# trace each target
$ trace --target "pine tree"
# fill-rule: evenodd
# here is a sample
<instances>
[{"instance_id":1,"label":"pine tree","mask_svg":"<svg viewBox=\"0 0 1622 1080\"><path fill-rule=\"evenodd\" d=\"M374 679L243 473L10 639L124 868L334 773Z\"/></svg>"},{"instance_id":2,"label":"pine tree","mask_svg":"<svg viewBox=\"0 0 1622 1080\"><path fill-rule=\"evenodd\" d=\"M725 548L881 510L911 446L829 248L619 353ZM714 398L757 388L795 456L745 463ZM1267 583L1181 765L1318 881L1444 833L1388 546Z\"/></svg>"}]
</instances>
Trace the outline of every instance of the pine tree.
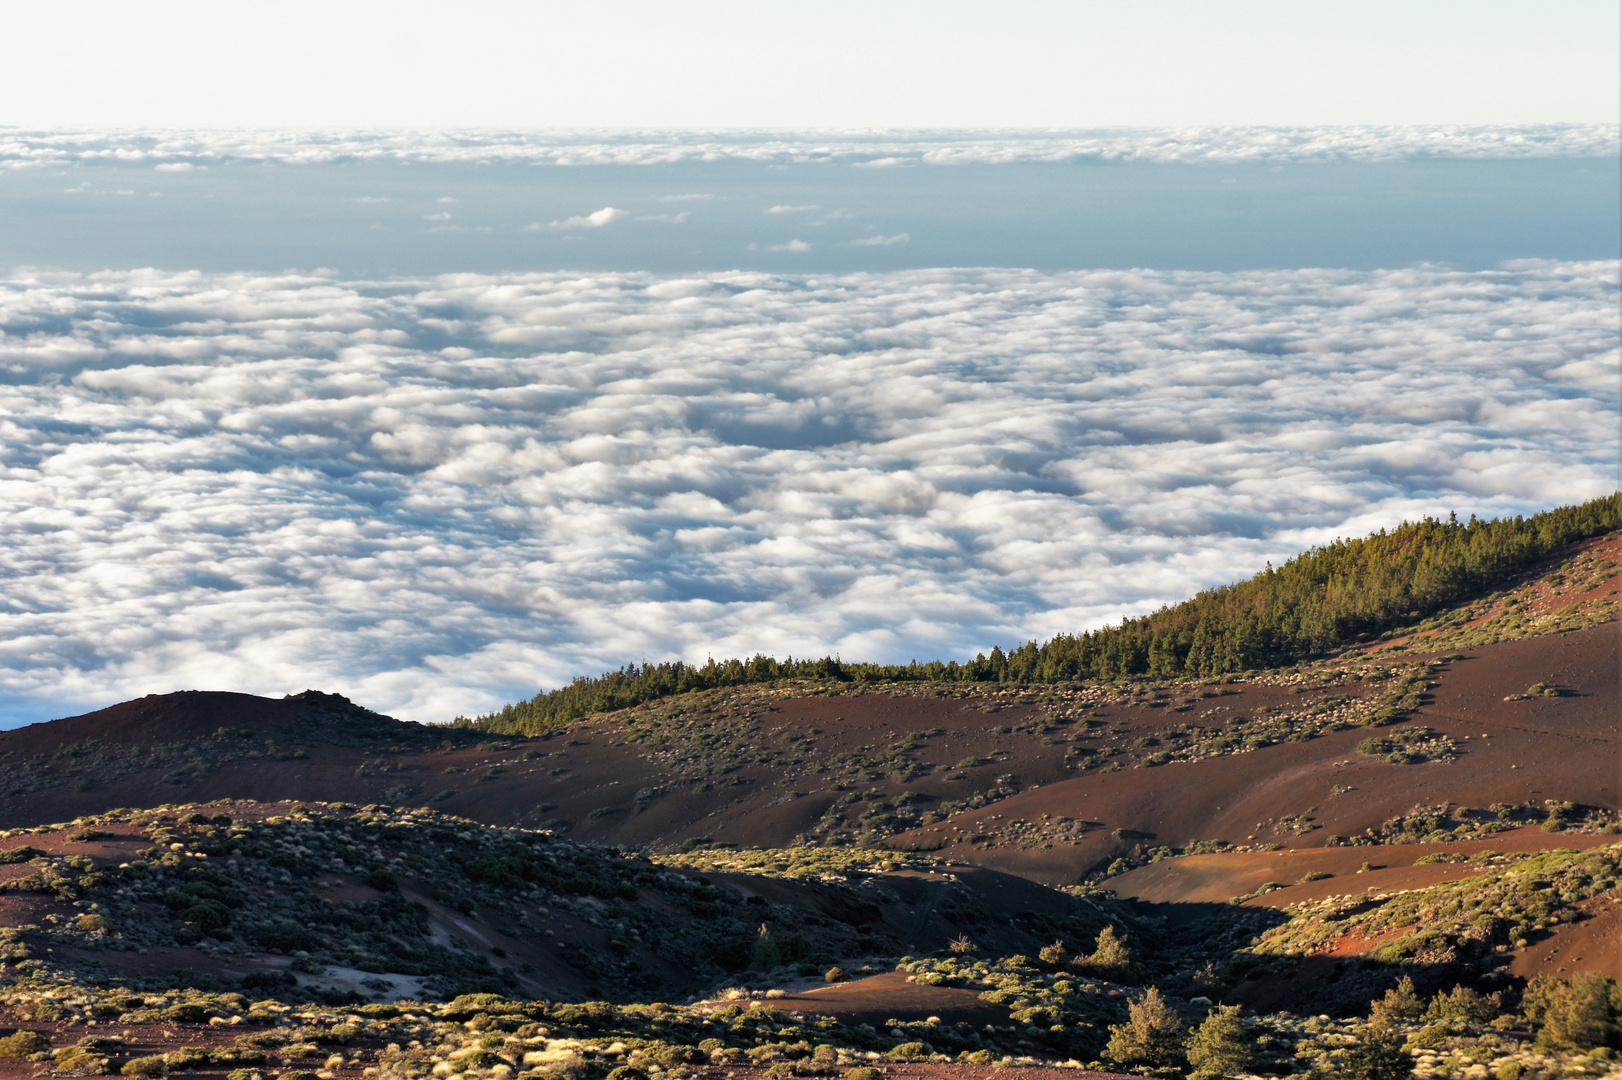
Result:
<instances>
[{"instance_id":1,"label":"pine tree","mask_svg":"<svg viewBox=\"0 0 1622 1080\"><path fill-rule=\"evenodd\" d=\"M1537 1044L1542 1049L1583 1052L1605 1044L1614 1036L1622 1033L1615 1019L1622 1013L1622 991L1613 980L1596 972L1580 972L1569 980L1537 980L1527 991L1526 1011L1535 1024L1539 1025Z\"/></svg>"},{"instance_id":2,"label":"pine tree","mask_svg":"<svg viewBox=\"0 0 1622 1080\"><path fill-rule=\"evenodd\" d=\"M769 970L778 966L782 962L781 949L768 924L762 923L757 932L756 939L752 952L751 966L758 970Z\"/></svg>"},{"instance_id":3,"label":"pine tree","mask_svg":"<svg viewBox=\"0 0 1622 1080\"><path fill-rule=\"evenodd\" d=\"M1418 994L1411 976L1404 975L1395 988L1388 990L1384 997L1371 1003L1371 1022L1377 1025L1389 1025L1394 1022L1413 1021L1423 1016L1427 1007Z\"/></svg>"},{"instance_id":4,"label":"pine tree","mask_svg":"<svg viewBox=\"0 0 1622 1080\"><path fill-rule=\"evenodd\" d=\"M1186 1056L1191 1067L1190 1080L1215 1080L1251 1070L1255 1055L1240 1018L1241 1008L1236 1006L1218 1006L1210 1011L1207 1017L1191 1034L1186 1045Z\"/></svg>"},{"instance_id":5,"label":"pine tree","mask_svg":"<svg viewBox=\"0 0 1622 1080\"><path fill-rule=\"evenodd\" d=\"M1107 1057L1121 1064L1144 1064L1154 1067L1166 1067L1178 1064L1181 1059L1185 1032L1182 1020L1167 1003L1157 988L1151 987L1141 1001L1130 1003L1128 1023L1110 1026L1110 1038L1105 1051Z\"/></svg>"},{"instance_id":6,"label":"pine tree","mask_svg":"<svg viewBox=\"0 0 1622 1080\"><path fill-rule=\"evenodd\" d=\"M1106 926L1100 933L1096 941L1094 950L1087 960L1088 967L1096 974L1103 978L1119 981L1129 978L1133 970L1134 960L1131 950L1120 937L1113 926Z\"/></svg>"}]
</instances>

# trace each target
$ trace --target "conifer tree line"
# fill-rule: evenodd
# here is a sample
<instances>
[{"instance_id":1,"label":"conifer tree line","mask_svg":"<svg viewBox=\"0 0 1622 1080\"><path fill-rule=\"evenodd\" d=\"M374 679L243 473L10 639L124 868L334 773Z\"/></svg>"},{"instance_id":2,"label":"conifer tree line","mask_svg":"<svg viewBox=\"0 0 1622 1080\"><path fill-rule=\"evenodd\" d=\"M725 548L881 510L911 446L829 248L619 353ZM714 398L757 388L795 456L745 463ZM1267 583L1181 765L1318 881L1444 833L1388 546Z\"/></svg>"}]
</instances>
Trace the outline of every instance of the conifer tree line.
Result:
<instances>
[{"instance_id":1,"label":"conifer tree line","mask_svg":"<svg viewBox=\"0 0 1622 1080\"><path fill-rule=\"evenodd\" d=\"M1126 677L1210 676L1297 663L1366 641L1486 592L1566 545L1616 530L1622 522L1622 491L1578 505L1558 508L1528 517L1468 521L1428 518L1360 538L1337 540L1234 584L1205 591L1182 603L1108 627L978 655L971 661L913 661L907 664L848 663L835 658L779 660L765 655L694 665L676 661L630 665L553 690L477 718L457 718L458 725L504 734L532 734L590 714L624 708L683 692L804 677L857 681L1041 683L1114 680Z\"/></svg>"}]
</instances>

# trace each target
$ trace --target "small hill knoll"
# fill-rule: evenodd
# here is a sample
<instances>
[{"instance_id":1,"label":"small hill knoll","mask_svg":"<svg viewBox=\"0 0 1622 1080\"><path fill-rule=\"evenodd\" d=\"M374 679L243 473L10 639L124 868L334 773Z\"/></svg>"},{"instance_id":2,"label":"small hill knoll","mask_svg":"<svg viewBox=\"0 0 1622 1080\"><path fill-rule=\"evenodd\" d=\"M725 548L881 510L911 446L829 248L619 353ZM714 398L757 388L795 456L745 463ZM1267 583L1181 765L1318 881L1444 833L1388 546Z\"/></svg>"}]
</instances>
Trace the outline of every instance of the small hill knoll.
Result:
<instances>
[{"instance_id":1,"label":"small hill knoll","mask_svg":"<svg viewBox=\"0 0 1622 1080\"><path fill-rule=\"evenodd\" d=\"M0 824L17 825L69 818L118 806L145 806L186 798L189 789L223 773L232 777L222 795L279 798L297 796L305 772L325 773L379 754L398 754L472 746L476 736L446 727L400 721L364 708L339 695L310 690L277 700L236 693L189 691L141 698L82 715L0 732Z\"/></svg>"}]
</instances>

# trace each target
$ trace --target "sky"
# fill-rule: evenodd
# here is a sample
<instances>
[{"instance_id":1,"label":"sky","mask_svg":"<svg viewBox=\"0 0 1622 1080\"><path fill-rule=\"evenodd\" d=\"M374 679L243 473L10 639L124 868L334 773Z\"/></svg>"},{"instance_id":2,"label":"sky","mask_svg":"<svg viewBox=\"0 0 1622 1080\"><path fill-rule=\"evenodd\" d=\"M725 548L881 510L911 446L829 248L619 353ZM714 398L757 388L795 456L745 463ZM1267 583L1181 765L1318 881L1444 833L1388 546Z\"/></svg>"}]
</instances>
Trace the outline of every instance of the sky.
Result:
<instances>
[{"instance_id":1,"label":"sky","mask_svg":"<svg viewBox=\"0 0 1622 1080\"><path fill-rule=\"evenodd\" d=\"M0 35L10 43L0 74L0 123L23 126L686 128L1087 128L1101 126L1594 123L1618 121L1620 7L1612 0L1312 0L1134 0L1130 3L1081 0L823 0L811 5L747 0L426 3L419 0L223 3L208 0L8 2L0 5Z\"/></svg>"}]
</instances>

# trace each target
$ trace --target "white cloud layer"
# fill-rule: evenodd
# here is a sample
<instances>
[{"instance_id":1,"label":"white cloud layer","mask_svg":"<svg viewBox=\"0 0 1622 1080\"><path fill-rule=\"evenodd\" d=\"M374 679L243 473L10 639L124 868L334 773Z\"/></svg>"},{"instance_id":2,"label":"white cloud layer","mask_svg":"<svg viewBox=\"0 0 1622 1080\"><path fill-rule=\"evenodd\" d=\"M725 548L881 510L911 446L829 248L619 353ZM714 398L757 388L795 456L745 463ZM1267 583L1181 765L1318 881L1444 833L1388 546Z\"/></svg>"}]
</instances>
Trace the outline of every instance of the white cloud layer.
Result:
<instances>
[{"instance_id":1,"label":"white cloud layer","mask_svg":"<svg viewBox=\"0 0 1622 1080\"><path fill-rule=\"evenodd\" d=\"M151 164L164 169L231 161L294 164L370 161L409 163L522 163L546 165L665 164L735 160L783 164L819 162L882 167L930 164L1109 162L1189 163L1379 161L1413 158L1519 158L1613 156L1622 148L1622 133L1614 124L1546 124L1509 126L1212 127L1041 132L969 131L817 132L396 131L214 130L210 129L32 130L0 127L0 170L92 164ZM809 208L781 207L768 212L792 212Z\"/></svg>"},{"instance_id":2,"label":"white cloud layer","mask_svg":"<svg viewBox=\"0 0 1622 1080\"><path fill-rule=\"evenodd\" d=\"M1430 512L1519 513L1609 492L1617 481L1617 264L1528 262L1481 274L1442 270L1212 273L941 270L834 277L733 273L672 279L643 274L460 275L390 282L149 272L18 276L0 286L0 706L13 721L57 715L139 694L194 687L277 693L324 687L409 718L444 719L630 660L769 652L884 659L947 656L1099 624L1243 576L1308 544Z\"/></svg>"}]
</instances>

